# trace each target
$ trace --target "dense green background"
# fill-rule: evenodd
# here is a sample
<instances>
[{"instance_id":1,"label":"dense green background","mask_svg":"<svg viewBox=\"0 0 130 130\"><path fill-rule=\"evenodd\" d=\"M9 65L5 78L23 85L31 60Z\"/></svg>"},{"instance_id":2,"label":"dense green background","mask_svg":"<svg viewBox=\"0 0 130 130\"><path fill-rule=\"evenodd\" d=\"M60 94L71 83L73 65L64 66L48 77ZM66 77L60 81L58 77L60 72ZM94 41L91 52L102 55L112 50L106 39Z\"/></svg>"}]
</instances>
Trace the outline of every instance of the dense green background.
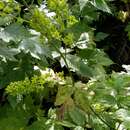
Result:
<instances>
[{"instance_id":1,"label":"dense green background","mask_svg":"<svg viewBox=\"0 0 130 130\"><path fill-rule=\"evenodd\" d=\"M129 21L130 17L130 0L1 0L0 3L0 130L130 130L130 55L130 25Z\"/></svg>"}]
</instances>

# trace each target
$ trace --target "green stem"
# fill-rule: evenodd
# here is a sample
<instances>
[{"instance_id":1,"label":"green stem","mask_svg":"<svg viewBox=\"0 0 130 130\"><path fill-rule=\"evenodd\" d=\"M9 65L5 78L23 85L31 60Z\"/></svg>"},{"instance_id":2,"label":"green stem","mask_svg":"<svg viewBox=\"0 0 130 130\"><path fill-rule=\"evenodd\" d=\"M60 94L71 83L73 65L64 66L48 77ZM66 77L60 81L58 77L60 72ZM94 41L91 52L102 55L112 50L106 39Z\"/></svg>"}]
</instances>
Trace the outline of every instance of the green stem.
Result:
<instances>
[{"instance_id":1,"label":"green stem","mask_svg":"<svg viewBox=\"0 0 130 130\"><path fill-rule=\"evenodd\" d=\"M29 7L26 1L24 0L22 0L25 6L28 7Z\"/></svg>"},{"instance_id":2,"label":"green stem","mask_svg":"<svg viewBox=\"0 0 130 130\"><path fill-rule=\"evenodd\" d=\"M34 0L32 0L31 5L32 6L34 2Z\"/></svg>"},{"instance_id":3,"label":"green stem","mask_svg":"<svg viewBox=\"0 0 130 130\"><path fill-rule=\"evenodd\" d=\"M116 130L118 130L112 127L111 126L111 125L107 123L104 119L97 114L91 106L89 106L91 111L100 119L103 123L107 125L110 129Z\"/></svg>"},{"instance_id":4,"label":"green stem","mask_svg":"<svg viewBox=\"0 0 130 130\"><path fill-rule=\"evenodd\" d=\"M74 86L74 81L71 71L69 70L69 66L66 59L66 53L64 57L63 53L54 45L55 48L58 53L60 54L64 61L69 72L70 77L71 75L72 82L72 86Z\"/></svg>"},{"instance_id":5,"label":"green stem","mask_svg":"<svg viewBox=\"0 0 130 130\"><path fill-rule=\"evenodd\" d=\"M117 125L117 130L118 130L121 124L119 123L118 127Z\"/></svg>"}]
</instances>

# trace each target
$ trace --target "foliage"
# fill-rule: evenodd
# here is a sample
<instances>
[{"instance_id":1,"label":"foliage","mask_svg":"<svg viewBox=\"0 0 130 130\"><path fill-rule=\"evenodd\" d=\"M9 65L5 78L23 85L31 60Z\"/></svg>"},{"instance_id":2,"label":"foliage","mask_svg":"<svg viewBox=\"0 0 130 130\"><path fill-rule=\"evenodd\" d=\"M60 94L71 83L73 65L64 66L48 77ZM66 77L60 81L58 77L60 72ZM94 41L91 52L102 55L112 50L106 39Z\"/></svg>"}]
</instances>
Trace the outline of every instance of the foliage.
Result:
<instances>
[{"instance_id":1,"label":"foliage","mask_svg":"<svg viewBox=\"0 0 130 130\"><path fill-rule=\"evenodd\" d=\"M0 129L7 130L63 130L67 129L78 130L84 130L88 129L97 130L125 130L130 129L129 120L130 116L129 105L130 96L129 91L130 77L129 72L124 72L120 73L114 72L109 72L109 66L113 64L113 62L102 49L98 49L96 46L96 42L101 42L110 35L104 32L97 32L96 28L92 24L98 20L102 14L113 15L124 22L125 22L130 12L125 12L121 11L117 13L115 8L110 4L111 2L104 0L77 0L73 1L69 0L22 0L23 1L15 0L1 0L0 3L0 61L0 88L3 93L2 97L6 101L0 101ZM127 24L125 30L128 34L129 38L129 24ZM130 3L127 1L122 1L126 4ZM75 75L80 78L75 79Z\"/></svg>"}]
</instances>

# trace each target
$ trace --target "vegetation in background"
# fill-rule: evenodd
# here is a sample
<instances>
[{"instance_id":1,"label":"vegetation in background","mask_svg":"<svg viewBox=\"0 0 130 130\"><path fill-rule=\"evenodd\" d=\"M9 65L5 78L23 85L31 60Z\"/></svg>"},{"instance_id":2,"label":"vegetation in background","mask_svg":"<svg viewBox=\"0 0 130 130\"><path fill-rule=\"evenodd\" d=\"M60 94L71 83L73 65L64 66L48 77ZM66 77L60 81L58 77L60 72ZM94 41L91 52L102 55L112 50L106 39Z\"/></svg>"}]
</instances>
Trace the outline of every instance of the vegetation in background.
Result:
<instances>
[{"instance_id":1,"label":"vegetation in background","mask_svg":"<svg viewBox=\"0 0 130 130\"><path fill-rule=\"evenodd\" d=\"M125 64L129 64L129 58L130 21L130 2L126 0L46 0L1 0L0 3L0 130L130 130L130 86L130 73L129 65L122 65Z\"/></svg>"}]
</instances>

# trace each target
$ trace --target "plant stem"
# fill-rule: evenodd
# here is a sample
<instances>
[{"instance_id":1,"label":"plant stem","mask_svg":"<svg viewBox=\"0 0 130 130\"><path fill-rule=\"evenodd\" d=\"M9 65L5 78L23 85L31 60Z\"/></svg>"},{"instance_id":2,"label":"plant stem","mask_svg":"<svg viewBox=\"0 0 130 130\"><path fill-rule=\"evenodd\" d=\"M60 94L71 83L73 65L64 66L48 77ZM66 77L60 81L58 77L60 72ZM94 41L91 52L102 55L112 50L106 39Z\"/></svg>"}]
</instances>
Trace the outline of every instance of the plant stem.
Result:
<instances>
[{"instance_id":1,"label":"plant stem","mask_svg":"<svg viewBox=\"0 0 130 130\"><path fill-rule=\"evenodd\" d=\"M118 130L121 124L119 123L118 127L117 125L117 130Z\"/></svg>"},{"instance_id":2,"label":"plant stem","mask_svg":"<svg viewBox=\"0 0 130 130\"><path fill-rule=\"evenodd\" d=\"M69 72L70 77L71 75L72 82L72 86L74 86L74 81L71 71L69 70L69 66L66 59L66 53L64 57L63 53L54 45L55 48L58 53L60 54L64 61Z\"/></svg>"},{"instance_id":3,"label":"plant stem","mask_svg":"<svg viewBox=\"0 0 130 130\"><path fill-rule=\"evenodd\" d=\"M115 128L111 127L111 125L107 123L104 119L97 114L91 106L89 106L91 111L96 115L99 119L111 129L116 130Z\"/></svg>"}]
</instances>

